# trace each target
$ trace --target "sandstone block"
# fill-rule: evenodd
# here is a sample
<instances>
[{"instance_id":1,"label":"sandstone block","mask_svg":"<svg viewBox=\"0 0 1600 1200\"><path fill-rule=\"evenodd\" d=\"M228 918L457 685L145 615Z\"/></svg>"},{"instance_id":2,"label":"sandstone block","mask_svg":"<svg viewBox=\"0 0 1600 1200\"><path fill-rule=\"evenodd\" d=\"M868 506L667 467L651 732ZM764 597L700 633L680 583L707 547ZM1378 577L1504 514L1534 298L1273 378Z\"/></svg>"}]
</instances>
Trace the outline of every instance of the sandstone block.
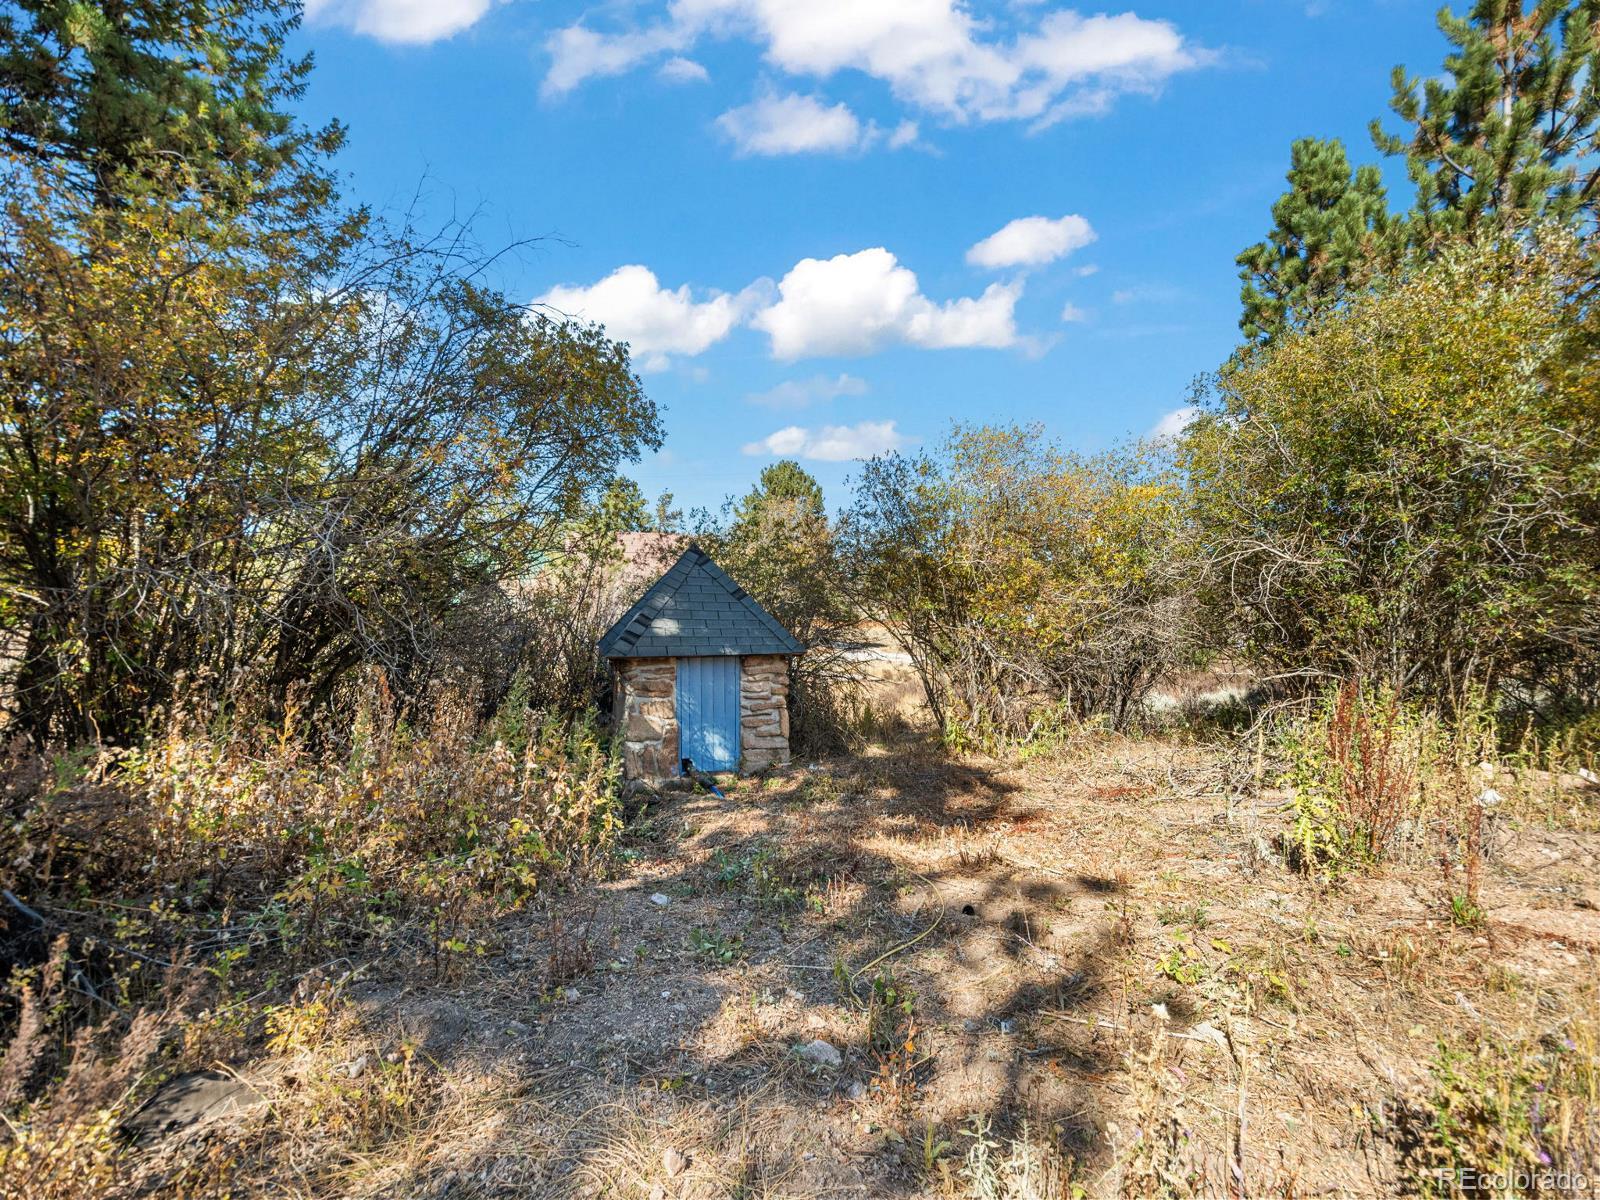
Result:
<instances>
[{"instance_id":1,"label":"sandstone block","mask_svg":"<svg viewBox=\"0 0 1600 1200\"><path fill-rule=\"evenodd\" d=\"M641 741L658 741L664 736L666 729L666 722L661 719L646 716L637 712L631 712L628 717L625 729L625 737L630 740Z\"/></svg>"}]
</instances>

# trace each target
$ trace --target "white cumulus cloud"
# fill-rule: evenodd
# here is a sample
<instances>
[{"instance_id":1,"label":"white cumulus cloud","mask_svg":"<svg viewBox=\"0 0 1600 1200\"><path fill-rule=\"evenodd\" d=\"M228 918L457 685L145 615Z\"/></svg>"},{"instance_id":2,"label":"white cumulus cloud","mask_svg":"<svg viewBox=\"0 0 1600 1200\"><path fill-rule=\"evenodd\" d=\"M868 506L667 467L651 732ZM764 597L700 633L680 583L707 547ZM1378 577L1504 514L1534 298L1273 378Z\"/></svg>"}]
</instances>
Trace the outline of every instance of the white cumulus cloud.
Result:
<instances>
[{"instance_id":1,"label":"white cumulus cloud","mask_svg":"<svg viewBox=\"0 0 1600 1200\"><path fill-rule=\"evenodd\" d=\"M689 285L667 288L647 266L624 265L591 285L558 284L533 300L533 306L600 324L611 338L629 343L641 370L664 370L676 356L696 356L726 338L733 330L746 324L768 335L771 357L783 361L830 355L866 355L888 347L1037 349L1034 340L1019 334L1014 310L1024 287L1020 281L992 284L978 296L936 301L923 294L916 275L883 246L825 259L807 258L796 263L776 285L762 277L737 293L709 290L697 294ZM777 388L768 396L774 407L795 406L803 394L818 398L859 393L866 385L851 375Z\"/></svg>"},{"instance_id":2,"label":"white cumulus cloud","mask_svg":"<svg viewBox=\"0 0 1600 1200\"><path fill-rule=\"evenodd\" d=\"M907 439L897 431L895 420L863 421L853 425L826 425L814 430L806 427L790 426L776 431L765 438L745 445L742 453L754 456L789 457L828 462L844 462L889 453L906 444Z\"/></svg>"},{"instance_id":3,"label":"white cumulus cloud","mask_svg":"<svg viewBox=\"0 0 1600 1200\"><path fill-rule=\"evenodd\" d=\"M818 355L862 355L896 343L932 348L1014 346L1020 341L1015 322L1015 304L1021 293L1021 284L991 285L981 296L937 303L922 294L916 275L881 246L827 259L806 258L797 263L778 284L778 301L756 313L751 324L769 335L773 355L783 361Z\"/></svg>"},{"instance_id":4,"label":"white cumulus cloud","mask_svg":"<svg viewBox=\"0 0 1600 1200\"><path fill-rule=\"evenodd\" d=\"M490 8L492 0L306 0L305 11L308 21L341 25L385 42L423 44L446 38L475 24Z\"/></svg>"},{"instance_id":5,"label":"white cumulus cloud","mask_svg":"<svg viewBox=\"0 0 1600 1200\"><path fill-rule=\"evenodd\" d=\"M662 286L653 271L641 265L625 265L591 286L558 285L535 299L534 304L603 325L611 338L628 343L644 370L664 369L672 355L697 355L727 336L746 315L755 293L749 291L736 295L713 292L704 300L695 300L687 284L671 290Z\"/></svg>"},{"instance_id":6,"label":"white cumulus cloud","mask_svg":"<svg viewBox=\"0 0 1600 1200\"><path fill-rule=\"evenodd\" d=\"M1168 412L1152 427L1147 436L1151 441L1168 442L1176 440L1200 415L1200 409L1193 405L1187 405Z\"/></svg>"},{"instance_id":7,"label":"white cumulus cloud","mask_svg":"<svg viewBox=\"0 0 1600 1200\"><path fill-rule=\"evenodd\" d=\"M710 78L708 70L700 63L682 56L675 56L665 61L658 70L660 77L670 82L681 83L707 82Z\"/></svg>"},{"instance_id":8,"label":"white cumulus cloud","mask_svg":"<svg viewBox=\"0 0 1600 1200\"><path fill-rule=\"evenodd\" d=\"M768 90L749 103L724 112L716 122L741 154L765 156L812 153L843 153L864 150L881 142L894 150L917 144L919 128L915 122L903 121L887 132L872 121L862 122L845 103L829 104L819 97L794 93L778 94Z\"/></svg>"},{"instance_id":9,"label":"white cumulus cloud","mask_svg":"<svg viewBox=\"0 0 1600 1200\"><path fill-rule=\"evenodd\" d=\"M915 121L903 120L888 134L887 143L890 149L899 149L916 145L920 135L920 128Z\"/></svg>"},{"instance_id":10,"label":"white cumulus cloud","mask_svg":"<svg viewBox=\"0 0 1600 1200\"><path fill-rule=\"evenodd\" d=\"M1088 313L1076 304L1069 302L1064 305L1060 315L1060 320L1064 323L1076 323L1086 321L1088 317Z\"/></svg>"},{"instance_id":11,"label":"white cumulus cloud","mask_svg":"<svg viewBox=\"0 0 1600 1200\"><path fill-rule=\"evenodd\" d=\"M845 372L835 376L818 375L807 379L786 381L764 391L750 394L745 398L752 404L776 410L804 408L842 396L858 396L866 394L869 389L864 380Z\"/></svg>"},{"instance_id":12,"label":"white cumulus cloud","mask_svg":"<svg viewBox=\"0 0 1600 1200\"><path fill-rule=\"evenodd\" d=\"M1098 236L1085 218L1074 213L1054 219L1037 215L1014 219L994 233L978 242L967 251L966 259L971 264L992 269L1042 265L1063 257L1094 242Z\"/></svg>"},{"instance_id":13,"label":"white cumulus cloud","mask_svg":"<svg viewBox=\"0 0 1600 1200\"><path fill-rule=\"evenodd\" d=\"M687 47L687 42L665 27L642 29L613 34L600 34L582 25L573 25L557 31L546 40L546 49L551 57L551 67L540 88L545 96L560 95L573 89L588 79L623 74L644 62Z\"/></svg>"},{"instance_id":14,"label":"white cumulus cloud","mask_svg":"<svg viewBox=\"0 0 1600 1200\"><path fill-rule=\"evenodd\" d=\"M724 112L716 122L742 154L767 156L806 153L846 152L863 147L873 136L873 131L862 124L848 106L842 103L828 105L814 96L788 94L760 96L749 104Z\"/></svg>"},{"instance_id":15,"label":"white cumulus cloud","mask_svg":"<svg viewBox=\"0 0 1600 1200\"><path fill-rule=\"evenodd\" d=\"M546 41L552 64L544 85L547 95L569 91L591 77L620 73L660 56L685 53L705 38L741 38L758 46L767 65L792 76L825 79L844 70L858 71L882 81L902 103L953 121L1024 120L1037 124L1103 112L1123 94L1156 92L1172 75L1204 65L1213 56L1190 42L1170 21L1144 18L1134 13L1083 15L1071 9L1053 9L1022 29L975 17L961 0L672 0L662 15L602 33L579 23L556 32Z\"/></svg>"}]
</instances>

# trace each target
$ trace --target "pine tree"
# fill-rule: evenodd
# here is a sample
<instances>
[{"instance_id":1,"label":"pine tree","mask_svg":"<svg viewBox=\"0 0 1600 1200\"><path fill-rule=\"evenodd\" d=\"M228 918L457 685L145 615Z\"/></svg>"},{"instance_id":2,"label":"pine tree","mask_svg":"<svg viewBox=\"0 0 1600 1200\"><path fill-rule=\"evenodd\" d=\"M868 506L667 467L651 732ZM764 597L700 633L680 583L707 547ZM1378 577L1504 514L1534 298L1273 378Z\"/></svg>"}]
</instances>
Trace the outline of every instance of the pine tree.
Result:
<instances>
[{"instance_id":1,"label":"pine tree","mask_svg":"<svg viewBox=\"0 0 1600 1200\"><path fill-rule=\"evenodd\" d=\"M1292 144L1289 189L1273 206L1274 227L1266 240L1246 249L1236 260L1241 269L1243 315L1240 324L1247 338L1264 342L1285 329L1299 326L1337 298L1344 286L1395 252L1396 230L1378 170L1366 165L1353 172L1341 141L1304 138Z\"/></svg>"},{"instance_id":2,"label":"pine tree","mask_svg":"<svg viewBox=\"0 0 1600 1200\"><path fill-rule=\"evenodd\" d=\"M718 561L781 622L809 645L818 639L818 630L845 619L833 543L833 530L826 514L822 489L817 481L794 460L780 460L763 469L755 486L732 507L732 520L717 546Z\"/></svg>"},{"instance_id":3,"label":"pine tree","mask_svg":"<svg viewBox=\"0 0 1600 1200\"><path fill-rule=\"evenodd\" d=\"M1296 327L1335 300L1344 287L1410 258L1432 255L1450 242L1525 230L1539 223L1591 226L1600 212L1600 163L1593 158L1600 119L1600 0L1477 0L1464 16L1442 10L1438 23L1451 47L1441 77L1418 81L1397 66L1391 108L1411 129L1407 136L1391 134L1374 121L1371 134L1380 152L1404 158L1416 194L1410 212L1390 217L1377 169L1365 166L1352 173L1338 142L1303 140L1294 145L1289 191L1274 206L1274 229L1267 239L1240 254L1243 311L1241 326L1251 340L1268 341L1283 329Z\"/></svg>"},{"instance_id":4,"label":"pine tree","mask_svg":"<svg viewBox=\"0 0 1600 1200\"><path fill-rule=\"evenodd\" d=\"M754 488L740 500L735 510L735 522L758 523L773 506L793 506L799 516L807 520L826 520L822 490L816 479L793 460L783 459L773 463L763 469Z\"/></svg>"},{"instance_id":5,"label":"pine tree","mask_svg":"<svg viewBox=\"0 0 1600 1200\"><path fill-rule=\"evenodd\" d=\"M1536 221L1592 222L1600 202L1600 166L1592 158L1600 101L1600 45L1595 34L1600 0L1478 0L1464 17L1443 10L1438 25L1454 49L1445 60L1443 77L1417 81L1395 67L1392 111L1412 128L1407 137L1389 134L1375 121L1371 132L1380 151L1405 158L1417 194L1406 232L1408 243L1426 252L1453 238L1523 228Z\"/></svg>"},{"instance_id":6,"label":"pine tree","mask_svg":"<svg viewBox=\"0 0 1600 1200\"><path fill-rule=\"evenodd\" d=\"M337 123L313 132L296 123L288 109L302 95L311 62L285 56L285 41L301 19L298 0L14 0L0 7L0 147L15 160L59 169L98 204L110 205L145 178L227 199L246 201L266 191L314 187L313 203L325 196L330 185L315 160L336 148L344 133Z\"/></svg>"}]
</instances>

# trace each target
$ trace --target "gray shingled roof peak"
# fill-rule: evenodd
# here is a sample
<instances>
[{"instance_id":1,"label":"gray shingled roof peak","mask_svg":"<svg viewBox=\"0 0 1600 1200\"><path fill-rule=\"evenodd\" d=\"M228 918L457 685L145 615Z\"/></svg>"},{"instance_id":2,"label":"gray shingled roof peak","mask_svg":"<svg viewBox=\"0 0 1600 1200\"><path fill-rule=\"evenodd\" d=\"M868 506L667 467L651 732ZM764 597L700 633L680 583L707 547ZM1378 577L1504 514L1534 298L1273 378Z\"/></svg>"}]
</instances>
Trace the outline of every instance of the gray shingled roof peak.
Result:
<instances>
[{"instance_id":1,"label":"gray shingled roof peak","mask_svg":"<svg viewBox=\"0 0 1600 1200\"><path fill-rule=\"evenodd\" d=\"M692 545L599 640L599 651L606 659L644 657L685 657L762 654L799 655L804 647L696 545Z\"/></svg>"}]
</instances>

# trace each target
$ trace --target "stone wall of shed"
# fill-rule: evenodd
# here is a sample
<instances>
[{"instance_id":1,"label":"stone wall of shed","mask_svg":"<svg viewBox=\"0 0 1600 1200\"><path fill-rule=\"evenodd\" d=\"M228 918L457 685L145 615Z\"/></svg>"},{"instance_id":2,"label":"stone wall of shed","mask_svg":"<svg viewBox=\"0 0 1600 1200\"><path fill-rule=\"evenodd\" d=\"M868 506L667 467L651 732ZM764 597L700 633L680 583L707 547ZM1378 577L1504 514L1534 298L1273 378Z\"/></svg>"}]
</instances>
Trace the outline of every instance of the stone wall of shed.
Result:
<instances>
[{"instance_id":1,"label":"stone wall of shed","mask_svg":"<svg viewBox=\"0 0 1600 1200\"><path fill-rule=\"evenodd\" d=\"M676 661L669 658L616 659L616 701L613 710L622 739L624 776L629 779L660 780L676 775L679 761L679 728L675 708Z\"/></svg>"},{"instance_id":2,"label":"stone wall of shed","mask_svg":"<svg viewBox=\"0 0 1600 1200\"><path fill-rule=\"evenodd\" d=\"M740 696L741 766L743 770L758 770L775 764L781 765L789 763L788 662L782 655L745 656L741 663Z\"/></svg>"}]
</instances>

